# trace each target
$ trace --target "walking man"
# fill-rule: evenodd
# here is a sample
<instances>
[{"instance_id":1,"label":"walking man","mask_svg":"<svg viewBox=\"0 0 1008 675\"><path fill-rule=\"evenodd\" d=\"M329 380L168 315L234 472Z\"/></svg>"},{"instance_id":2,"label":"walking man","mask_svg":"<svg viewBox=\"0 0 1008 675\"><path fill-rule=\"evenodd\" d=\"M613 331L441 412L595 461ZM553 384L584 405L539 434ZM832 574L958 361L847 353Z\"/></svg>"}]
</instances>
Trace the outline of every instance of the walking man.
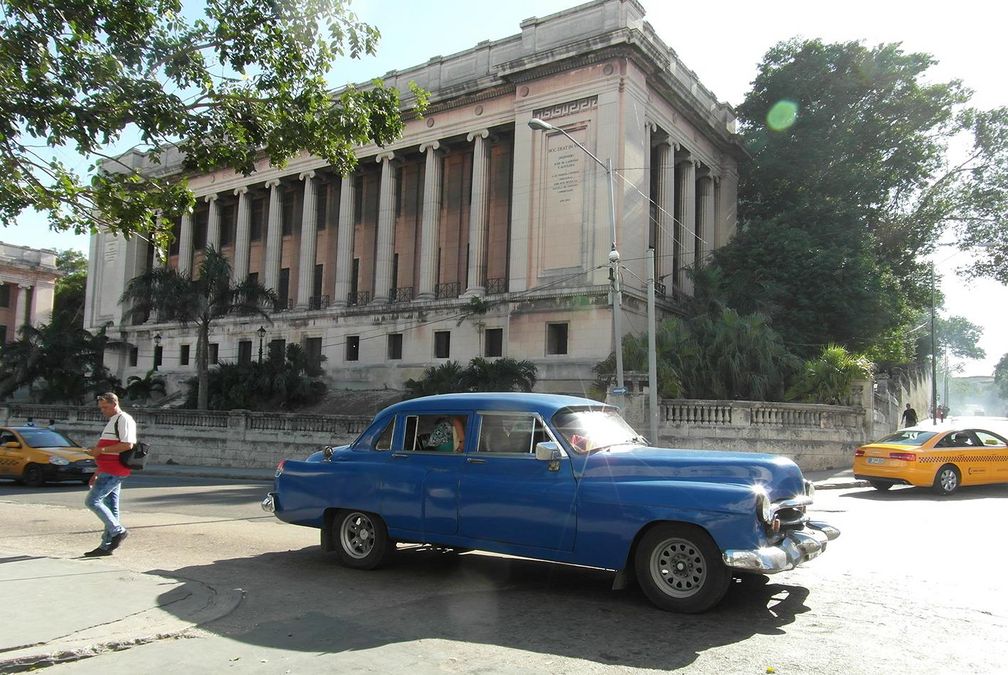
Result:
<instances>
[{"instance_id":1,"label":"walking man","mask_svg":"<svg viewBox=\"0 0 1008 675\"><path fill-rule=\"evenodd\" d=\"M132 472L120 462L119 453L132 448L136 442L136 424L132 417L120 409L117 394L110 392L99 395L97 401L102 414L108 419L97 445L88 452L96 459L97 471L91 482L91 487L84 504L97 515L104 525L104 530L100 545L96 548L85 553L86 557L109 556L129 534L119 521L119 500L122 481Z\"/></svg>"},{"instance_id":2,"label":"walking man","mask_svg":"<svg viewBox=\"0 0 1008 675\"><path fill-rule=\"evenodd\" d=\"M910 403L907 403L902 415L901 419L905 427L911 427L916 425L918 421L918 418L916 410L912 408Z\"/></svg>"}]
</instances>

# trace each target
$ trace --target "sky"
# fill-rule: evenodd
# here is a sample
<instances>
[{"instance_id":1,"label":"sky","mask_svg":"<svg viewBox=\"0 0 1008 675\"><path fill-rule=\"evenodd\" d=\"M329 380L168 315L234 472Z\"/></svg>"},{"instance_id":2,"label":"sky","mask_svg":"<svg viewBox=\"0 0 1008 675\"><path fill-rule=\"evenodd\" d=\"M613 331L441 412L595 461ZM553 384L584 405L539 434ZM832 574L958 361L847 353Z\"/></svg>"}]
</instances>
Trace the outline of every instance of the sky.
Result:
<instances>
[{"instance_id":1,"label":"sky","mask_svg":"<svg viewBox=\"0 0 1008 675\"><path fill-rule=\"evenodd\" d=\"M901 42L905 50L931 53L939 62L930 72L932 81L959 79L974 92L973 104L984 109L1008 105L1008 82L1002 68L1008 60L1008 43L1003 36L1003 22L992 18L989 1L961 0L950 6L947 2L890 0L848 0L844 3L808 2L759 3L724 0L719 3L700 3L677 0L641 0L647 19L660 37L720 100L736 106L745 98L763 55L776 42L796 37L840 41L859 40L870 46L885 42ZM378 56L341 64L330 78L334 85L365 81L388 72L424 63L436 54L444 56L473 47L479 42L519 34L522 20L535 16L541 17L578 5L574 0L508 0L504 2L474 2L470 0L355 0L351 6L361 19L378 27L382 33ZM963 375L990 375L1008 346L1008 288L991 281L968 282L954 273L969 261L950 247L941 247L933 257L946 300L945 313L964 316L985 329L980 344L988 358L961 362ZM17 225L0 232L1 241L35 247L87 250L88 236L50 232L40 218L27 216Z\"/></svg>"}]
</instances>

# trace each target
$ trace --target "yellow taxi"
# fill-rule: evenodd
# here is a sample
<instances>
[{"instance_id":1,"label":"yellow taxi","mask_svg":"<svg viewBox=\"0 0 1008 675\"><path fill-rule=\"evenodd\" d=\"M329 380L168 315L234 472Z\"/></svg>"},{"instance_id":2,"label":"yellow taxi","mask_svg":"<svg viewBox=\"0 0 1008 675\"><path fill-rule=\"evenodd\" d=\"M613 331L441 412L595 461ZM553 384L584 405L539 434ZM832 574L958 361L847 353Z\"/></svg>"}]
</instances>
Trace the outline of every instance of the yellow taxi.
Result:
<instances>
[{"instance_id":1,"label":"yellow taxi","mask_svg":"<svg viewBox=\"0 0 1008 675\"><path fill-rule=\"evenodd\" d=\"M866 480L877 490L887 490L895 484L907 484L920 487L931 487L940 495L950 495L961 486L1008 483L1008 439L994 432L977 428L935 429L909 428L899 431L878 441L858 448L855 453L853 468L855 478Z\"/></svg>"},{"instance_id":2,"label":"yellow taxi","mask_svg":"<svg viewBox=\"0 0 1008 675\"><path fill-rule=\"evenodd\" d=\"M77 481L87 484L97 468L95 460L75 442L62 434L45 427L21 426L0 428L0 478L12 478L30 486L38 486L48 482Z\"/></svg>"}]
</instances>

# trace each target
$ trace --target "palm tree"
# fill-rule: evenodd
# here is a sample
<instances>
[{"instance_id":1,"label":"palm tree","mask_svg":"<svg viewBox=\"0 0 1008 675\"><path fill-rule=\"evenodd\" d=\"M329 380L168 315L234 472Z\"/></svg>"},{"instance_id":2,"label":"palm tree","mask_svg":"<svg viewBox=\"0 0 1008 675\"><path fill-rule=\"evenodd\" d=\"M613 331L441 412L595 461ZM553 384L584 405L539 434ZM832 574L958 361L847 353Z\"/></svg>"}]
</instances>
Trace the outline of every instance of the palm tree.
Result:
<instances>
[{"instance_id":1,"label":"palm tree","mask_svg":"<svg viewBox=\"0 0 1008 675\"><path fill-rule=\"evenodd\" d=\"M537 368L531 361L525 360L520 361L507 357L491 360L477 357L472 359L462 375L463 384L469 391L512 391L517 390L525 392L531 392L537 381Z\"/></svg>"},{"instance_id":2,"label":"palm tree","mask_svg":"<svg viewBox=\"0 0 1008 675\"><path fill-rule=\"evenodd\" d=\"M159 393L163 396L166 392L164 378L157 375L155 370L152 369L146 373L144 377L133 376L127 377L126 390L126 395L132 401L149 400L155 393Z\"/></svg>"},{"instance_id":3,"label":"palm tree","mask_svg":"<svg viewBox=\"0 0 1008 675\"><path fill-rule=\"evenodd\" d=\"M208 246L195 278L189 273L180 274L177 270L165 267L151 270L131 280L119 301L130 308L126 311L130 317L141 320L156 311L162 319L176 322L184 327L194 323L197 327L196 359L198 388L197 409L206 410L208 401L208 350L210 326L216 320L229 315L258 315L271 322L265 309L274 307L277 299L276 292L248 279L235 285L231 280L231 268L226 257Z\"/></svg>"}]
</instances>

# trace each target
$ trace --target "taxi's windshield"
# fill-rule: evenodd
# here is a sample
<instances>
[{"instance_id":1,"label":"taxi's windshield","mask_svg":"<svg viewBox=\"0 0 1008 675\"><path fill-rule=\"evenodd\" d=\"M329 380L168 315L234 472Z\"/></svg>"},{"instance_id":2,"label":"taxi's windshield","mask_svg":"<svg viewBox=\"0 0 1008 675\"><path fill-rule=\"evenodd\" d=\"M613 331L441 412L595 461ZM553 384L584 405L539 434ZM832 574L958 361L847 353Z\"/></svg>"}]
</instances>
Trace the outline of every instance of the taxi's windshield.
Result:
<instances>
[{"instance_id":1,"label":"taxi's windshield","mask_svg":"<svg viewBox=\"0 0 1008 675\"><path fill-rule=\"evenodd\" d=\"M75 443L66 437L59 433L48 429L33 429L35 430L22 429L21 434L28 446L36 448L52 448L75 447Z\"/></svg>"},{"instance_id":2,"label":"taxi's windshield","mask_svg":"<svg viewBox=\"0 0 1008 675\"><path fill-rule=\"evenodd\" d=\"M920 446L928 440L936 435L936 432L917 430L901 430L876 442L878 443L914 446Z\"/></svg>"},{"instance_id":3,"label":"taxi's windshield","mask_svg":"<svg viewBox=\"0 0 1008 675\"><path fill-rule=\"evenodd\" d=\"M618 445L638 445L643 443L644 439L626 423L615 409L607 408L595 409L566 409L555 414L552 420L555 427L577 453L582 454L606 449Z\"/></svg>"}]
</instances>

